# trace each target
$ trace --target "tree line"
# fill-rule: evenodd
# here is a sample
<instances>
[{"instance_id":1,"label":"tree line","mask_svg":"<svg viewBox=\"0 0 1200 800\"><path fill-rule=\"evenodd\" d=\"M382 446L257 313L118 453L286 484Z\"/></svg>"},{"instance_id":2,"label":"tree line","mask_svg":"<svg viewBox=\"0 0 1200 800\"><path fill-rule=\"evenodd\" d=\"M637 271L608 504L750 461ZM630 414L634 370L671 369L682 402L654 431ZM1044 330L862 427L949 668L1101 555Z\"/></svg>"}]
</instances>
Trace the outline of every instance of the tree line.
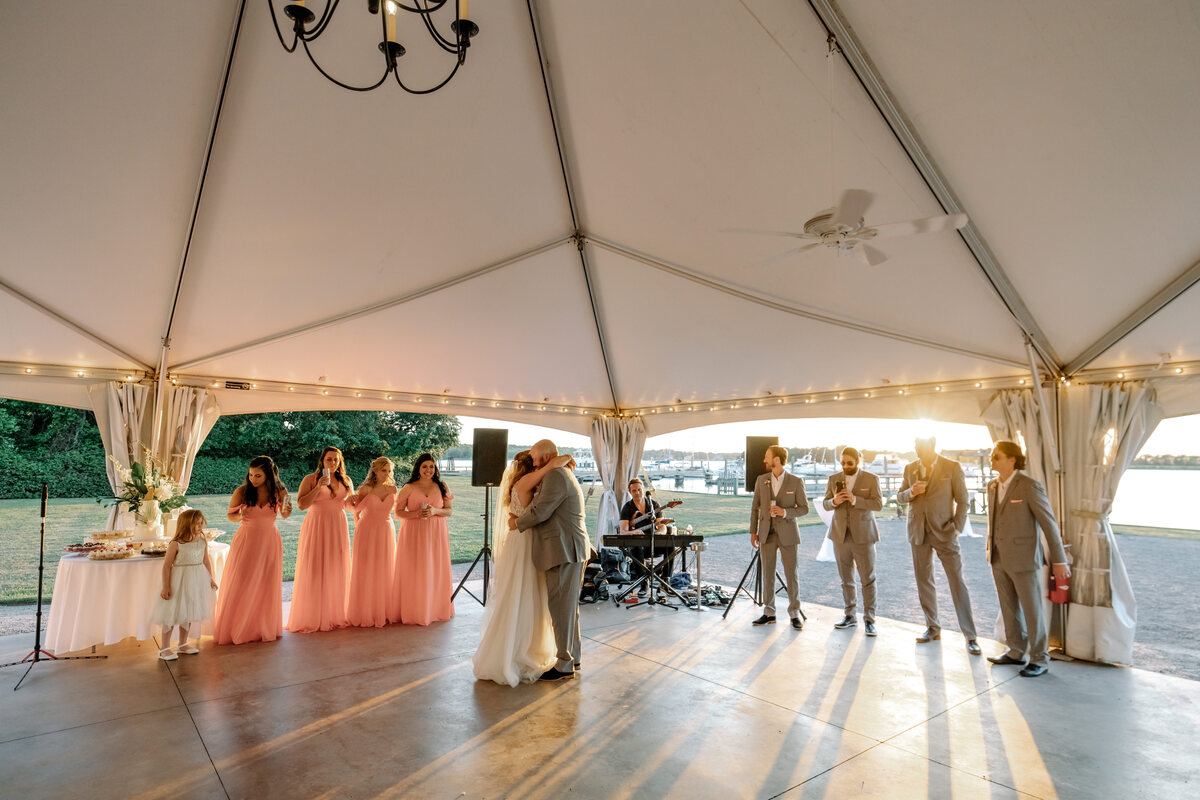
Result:
<instances>
[{"instance_id":1,"label":"tree line","mask_svg":"<svg viewBox=\"0 0 1200 800\"><path fill-rule=\"evenodd\" d=\"M404 480L416 456L427 451L440 455L457 444L461 424L454 416L376 411L310 411L222 416L215 424L195 460L188 494L228 494L244 480L248 460L265 453L276 461L285 484L294 492L303 476L316 469L320 451L328 444L342 449L354 484L362 482L373 459L387 455L397 462L397 479ZM6 479L0 483L0 499L37 497L43 482L50 484L52 494L59 497L108 497L111 493L106 476L104 449L92 411L0 399L0 472Z\"/></svg>"}]
</instances>

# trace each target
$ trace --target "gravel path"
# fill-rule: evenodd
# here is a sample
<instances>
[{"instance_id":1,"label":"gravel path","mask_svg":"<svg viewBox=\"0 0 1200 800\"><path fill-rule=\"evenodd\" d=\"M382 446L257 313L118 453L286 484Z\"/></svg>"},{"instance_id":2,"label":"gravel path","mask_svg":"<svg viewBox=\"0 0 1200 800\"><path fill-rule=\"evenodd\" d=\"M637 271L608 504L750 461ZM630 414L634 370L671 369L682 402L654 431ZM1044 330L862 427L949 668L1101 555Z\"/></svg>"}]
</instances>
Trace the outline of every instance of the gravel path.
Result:
<instances>
[{"instance_id":1,"label":"gravel path","mask_svg":"<svg viewBox=\"0 0 1200 800\"><path fill-rule=\"evenodd\" d=\"M1200 633L1194 621L1200 616L1200 580L1193 565L1200 563L1200 540L1120 535L1118 541L1139 605L1133 664L1139 668L1200 681ZM924 622L917 596L904 520L887 517L880 519L881 539L877 553L877 614L882 628L889 618L920 625ZM842 608L840 582L835 564L814 561L820 546L820 527L802 527L800 582L803 603ZM999 609L989 568L984 557L984 538L962 539L964 571L979 635L990 638ZM701 559L703 582L736 586L753 556L747 535L711 537ZM0 636L33 631L36 606L30 605L0 606ZM941 566L935 568L940 621L947 630L959 629ZM452 571L456 585L470 564L455 564ZM284 583L284 602L290 601L292 583ZM43 625L48 616L48 602L43 609Z\"/></svg>"}]
</instances>

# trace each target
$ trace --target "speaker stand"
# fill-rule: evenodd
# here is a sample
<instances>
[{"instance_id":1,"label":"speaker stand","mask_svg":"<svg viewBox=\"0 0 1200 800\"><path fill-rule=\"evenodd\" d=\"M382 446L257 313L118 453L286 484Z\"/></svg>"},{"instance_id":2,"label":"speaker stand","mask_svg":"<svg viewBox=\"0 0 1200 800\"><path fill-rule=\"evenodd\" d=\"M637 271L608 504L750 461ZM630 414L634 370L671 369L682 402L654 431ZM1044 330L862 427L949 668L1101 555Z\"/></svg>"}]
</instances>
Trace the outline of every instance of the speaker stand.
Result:
<instances>
[{"instance_id":1,"label":"speaker stand","mask_svg":"<svg viewBox=\"0 0 1200 800\"><path fill-rule=\"evenodd\" d=\"M493 555L490 545L490 489L494 484L488 482L485 486L485 507L482 516L484 520L483 545L452 595L452 603L459 591L464 591L482 605L486 607L490 575L490 561ZM481 599L464 586L466 582L482 558L483 587Z\"/></svg>"}]
</instances>

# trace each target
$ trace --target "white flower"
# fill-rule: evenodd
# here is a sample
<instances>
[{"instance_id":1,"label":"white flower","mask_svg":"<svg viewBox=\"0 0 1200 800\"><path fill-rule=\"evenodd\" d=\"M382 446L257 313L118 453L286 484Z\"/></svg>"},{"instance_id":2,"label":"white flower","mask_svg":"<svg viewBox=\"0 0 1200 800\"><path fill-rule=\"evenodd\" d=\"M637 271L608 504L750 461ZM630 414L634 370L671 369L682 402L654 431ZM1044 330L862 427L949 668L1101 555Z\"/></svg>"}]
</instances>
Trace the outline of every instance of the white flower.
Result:
<instances>
[{"instance_id":1,"label":"white flower","mask_svg":"<svg viewBox=\"0 0 1200 800\"><path fill-rule=\"evenodd\" d=\"M160 502L164 502L171 499L173 495L172 490L170 486L162 486L155 489L154 494L155 498Z\"/></svg>"},{"instance_id":2,"label":"white flower","mask_svg":"<svg viewBox=\"0 0 1200 800\"><path fill-rule=\"evenodd\" d=\"M131 481L131 471L128 469L123 468L119 469L119 478L123 483Z\"/></svg>"}]
</instances>

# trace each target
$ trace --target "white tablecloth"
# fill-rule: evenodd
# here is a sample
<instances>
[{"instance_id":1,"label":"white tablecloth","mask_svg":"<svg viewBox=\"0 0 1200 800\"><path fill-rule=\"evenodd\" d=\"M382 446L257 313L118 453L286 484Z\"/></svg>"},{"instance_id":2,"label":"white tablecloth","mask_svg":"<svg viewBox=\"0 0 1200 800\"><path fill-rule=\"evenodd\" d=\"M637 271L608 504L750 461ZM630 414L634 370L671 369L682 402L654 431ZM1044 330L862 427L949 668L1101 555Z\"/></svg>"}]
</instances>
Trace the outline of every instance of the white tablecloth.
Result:
<instances>
[{"instance_id":1,"label":"white tablecloth","mask_svg":"<svg viewBox=\"0 0 1200 800\"><path fill-rule=\"evenodd\" d=\"M149 608L162 589L162 557L137 556L117 561L95 561L82 554L66 554L59 560L44 646L52 653L61 654L84 649L100 644L114 644L130 636L144 641L157 633L157 627L148 624ZM211 541L209 548L215 575L219 583L229 550L229 545Z\"/></svg>"}]
</instances>

